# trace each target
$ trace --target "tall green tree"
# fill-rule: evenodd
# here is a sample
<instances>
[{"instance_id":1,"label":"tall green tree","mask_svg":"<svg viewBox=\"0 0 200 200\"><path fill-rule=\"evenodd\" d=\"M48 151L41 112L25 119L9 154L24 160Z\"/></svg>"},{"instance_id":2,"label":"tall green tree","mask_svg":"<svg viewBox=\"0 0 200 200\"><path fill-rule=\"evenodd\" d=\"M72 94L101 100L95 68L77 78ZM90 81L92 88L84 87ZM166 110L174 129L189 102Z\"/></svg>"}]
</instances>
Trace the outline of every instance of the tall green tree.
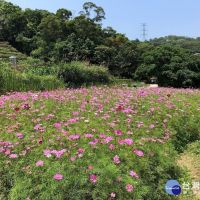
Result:
<instances>
[{"instance_id":1,"label":"tall green tree","mask_svg":"<svg viewBox=\"0 0 200 200\"><path fill-rule=\"evenodd\" d=\"M56 16L60 19L66 21L64 20L69 20L72 15L72 12L70 10L64 9L58 9L56 13Z\"/></svg>"},{"instance_id":2,"label":"tall green tree","mask_svg":"<svg viewBox=\"0 0 200 200\"><path fill-rule=\"evenodd\" d=\"M2 30L1 28L1 33L4 40L8 41L12 44L17 47L16 38L20 32L24 30L26 23L26 19L24 18L22 9L18 6L16 6L11 3L1 0L0 3L0 8L1 24Z\"/></svg>"},{"instance_id":3,"label":"tall green tree","mask_svg":"<svg viewBox=\"0 0 200 200\"><path fill-rule=\"evenodd\" d=\"M105 20L105 12L103 8L91 2L85 2L83 5L83 11L80 12L81 14L86 16L88 18L94 21L95 22L101 22L104 18Z\"/></svg>"}]
</instances>

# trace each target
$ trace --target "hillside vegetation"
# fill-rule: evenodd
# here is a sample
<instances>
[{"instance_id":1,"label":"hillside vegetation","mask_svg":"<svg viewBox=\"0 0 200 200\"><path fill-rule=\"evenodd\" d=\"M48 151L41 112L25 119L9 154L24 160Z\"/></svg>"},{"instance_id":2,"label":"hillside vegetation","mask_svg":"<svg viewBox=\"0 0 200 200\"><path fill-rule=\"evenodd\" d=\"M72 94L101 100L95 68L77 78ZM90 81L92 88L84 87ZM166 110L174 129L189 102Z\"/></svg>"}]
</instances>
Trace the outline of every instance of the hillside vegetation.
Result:
<instances>
[{"instance_id":1,"label":"hillside vegetation","mask_svg":"<svg viewBox=\"0 0 200 200\"><path fill-rule=\"evenodd\" d=\"M12 46L7 42L4 42L0 41L0 60L9 60L9 57L12 56L16 56L17 58L17 59L21 60L26 58L26 55L25 55L18 51Z\"/></svg>"},{"instance_id":2,"label":"hillside vegetation","mask_svg":"<svg viewBox=\"0 0 200 200\"><path fill-rule=\"evenodd\" d=\"M54 13L44 10L35 9L37 10L28 9L22 10L19 6L0 0L0 17L1 36L2 40L7 41L19 51L27 55L41 60L47 64L62 66L63 63L69 63L75 61L81 61L89 63L93 66L104 66L112 76L129 79L136 81L142 81L149 83L152 77L157 78L157 83L161 86L182 88L180 87L189 87L196 88L200 87L200 42L199 38L194 39L185 37L171 36L153 39L149 41L142 42L138 40L131 40L123 34L119 33L111 27L103 28L102 23L106 16L105 12L103 8L91 2L85 2L82 9L77 16L73 16L70 10L61 8ZM2 50L4 54L7 55L6 51Z\"/></svg>"}]
</instances>

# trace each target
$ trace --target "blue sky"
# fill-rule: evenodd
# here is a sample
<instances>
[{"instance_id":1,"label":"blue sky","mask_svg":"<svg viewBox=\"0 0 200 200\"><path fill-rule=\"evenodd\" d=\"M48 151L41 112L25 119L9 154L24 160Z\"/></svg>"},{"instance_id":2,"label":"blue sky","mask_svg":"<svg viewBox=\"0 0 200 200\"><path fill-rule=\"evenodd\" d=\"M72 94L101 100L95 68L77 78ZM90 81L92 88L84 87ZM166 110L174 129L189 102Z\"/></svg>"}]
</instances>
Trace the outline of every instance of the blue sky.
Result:
<instances>
[{"instance_id":1,"label":"blue sky","mask_svg":"<svg viewBox=\"0 0 200 200\"><path fill-rule=\"evenodd\" d=\"M103 23L103 26L111 26L119 32L123 33L131 39L141 38L141 32L142 28L141 25L143 22L147 23L148 35L147 39L151 38L169 35L178 35L185 36L196 37L200 36L200 0L90 0L98 5L103 7L106 13L106 19ZM55 12L59 8L66 8L72 10L77 13L81 10L83 3L89 1L81 0L10 0L10 2L18 5L23 8L31 8L46 9L50 11Z\"/></svg>"}]
</instances>

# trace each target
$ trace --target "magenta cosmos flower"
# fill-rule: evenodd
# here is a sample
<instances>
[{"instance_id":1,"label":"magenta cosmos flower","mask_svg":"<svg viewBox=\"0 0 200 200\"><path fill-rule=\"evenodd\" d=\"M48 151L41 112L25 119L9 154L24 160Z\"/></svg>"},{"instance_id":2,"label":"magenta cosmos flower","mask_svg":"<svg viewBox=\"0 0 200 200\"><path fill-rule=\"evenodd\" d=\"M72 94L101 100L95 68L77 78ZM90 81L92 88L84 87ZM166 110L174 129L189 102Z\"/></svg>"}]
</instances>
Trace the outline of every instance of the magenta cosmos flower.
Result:
<instances>
[{"instance_id":1,"label":"magenta cosmos flower","mask_svg":"<svg viewBox=\"0 0 200 200\"><path fill-rule=\"evenodd\" d=\"M56 180L58 180L58 181L63 179L63 175L58 173L56 174L52 177Z\"/></svg>"},{"instance_id":2,"label":"magenta cosmos flower","mask_svg":"<svg viewBox=\"0 0 200 200\"><path fill-rule=\"evenodd\" d=\"M130 146L133 144L133 140L130 138L126 138L128 139L124 139L124 143L125 143Z\"/></svg>"},{"instance_id":3,"label":"magenta cosmos flower","mask_svg":"<svg viewBox=\"0 0 200 200\"><path fill-rule=\"evenodd\" d=\"M16 135L19 139L23 139L23 137L24 137L22 133L17 133Z\"/></svg>"},{"instance_id":4,"label":"magenta cosmos flower","mask_svg":"<svg viewBox=\"0 0 200 200\"><path fill-rule=\"evenodd\" d=\"M118 155L115 155L113 159L114 163L116 164L120 164L121 160L120 162L120 159Z\"/></svg>"},{"instance_id":5,"label":"magenta cosmos flower","mask_svg":"<svg viewBox=\"0 0 200 200\"><path fill-rule=\"evenodd\" d=\"M139 177L135 171L131 170L129 174L131 174L129 175L138 179Z\"/></svg>"},{"instance_id":6,"label":"magenta cosmos flower","mask_svg":"<svg viewBox=\"0 0 200 200\"><path fill-rule=\"evenodd\" d=\"M67 138L70 140L77 140L81 137L80 136L79 134L75 134L71 135Z\"/></svg>"},{"instance_id":7,"label":"magenta cosmos flower","mask_svg":"<svg viewBox=\"0 0 200 200\"><path fill-rule=\"evenodd\" d=\"M93 174L90 174L89 177L90 182L95 183L97 182L97 175Z\"/></svg>"},{"instance_id":8,"label":"magenta cosmos flower","mask_svg":"<svg viewBox=\"0 0 200 200\"><path fill-rule=\"evenodd\" d=\"M133 185L129 184L127 184L126 187L127 192L132 192L134 188Z\"/></svg>"},{"instance_id":9,"label":"magenta cosmos flower","mask_svg":"<svg viewBox=\"0 0 200 200\"><path fill-rule=\"evenodd\" d=\"M135 150L134 148L133 153L135 153L137 156L142 157L144 156L144 152L140 150L136 149Z\"/></svg>"},{"instance_id":10,"label":"magenta cosmos flower","mask_svg":"<svg viewBox=\"0 0 200 200\"><path fill-rule=\"evenodd\" d=\"M115 130L114 133L119 136L123 135L122 134L122 131L120 130Z\"/></svg>"}]
</instances>

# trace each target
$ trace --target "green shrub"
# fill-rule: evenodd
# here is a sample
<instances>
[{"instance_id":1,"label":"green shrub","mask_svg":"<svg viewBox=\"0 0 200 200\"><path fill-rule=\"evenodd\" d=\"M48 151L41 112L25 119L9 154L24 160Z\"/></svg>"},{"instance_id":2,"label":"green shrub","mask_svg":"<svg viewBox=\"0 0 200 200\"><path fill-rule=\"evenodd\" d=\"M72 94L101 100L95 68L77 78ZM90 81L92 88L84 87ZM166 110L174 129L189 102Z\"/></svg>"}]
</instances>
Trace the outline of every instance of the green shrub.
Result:
<instances>
[{"instance_id":1,"label":"green shrub","mask_svg":"<svg viewBox=\"0 0 200 200\"><path fill-rule=\"evenodd\" d=\"M103 67L91 65L87 65L87 63L76 62L72 62L62 66L58 74L59 77L63 79L65 83L71 86L80 86L84 85L86 86L96 84L105 83L105 84L110 82L110 76L107 69Z\"/></svg>"},{"instance_id":2,"label":"green shrub","mask_svg":"<svg viewBox=\"0 0 200 200\"><path fill-rule=\"evenodd\" d=\"M200 121L200 117L199 119L196 115L194 118L194 115L188 116L184 115L175 120L174 118L173 123L173 128L175 129L176 133L173 139L173 141L175 148L178 152L183 152L188 144L190 144L198 140L200 140L200 126L199 128Z\"/></svg>"}]
</instances>

